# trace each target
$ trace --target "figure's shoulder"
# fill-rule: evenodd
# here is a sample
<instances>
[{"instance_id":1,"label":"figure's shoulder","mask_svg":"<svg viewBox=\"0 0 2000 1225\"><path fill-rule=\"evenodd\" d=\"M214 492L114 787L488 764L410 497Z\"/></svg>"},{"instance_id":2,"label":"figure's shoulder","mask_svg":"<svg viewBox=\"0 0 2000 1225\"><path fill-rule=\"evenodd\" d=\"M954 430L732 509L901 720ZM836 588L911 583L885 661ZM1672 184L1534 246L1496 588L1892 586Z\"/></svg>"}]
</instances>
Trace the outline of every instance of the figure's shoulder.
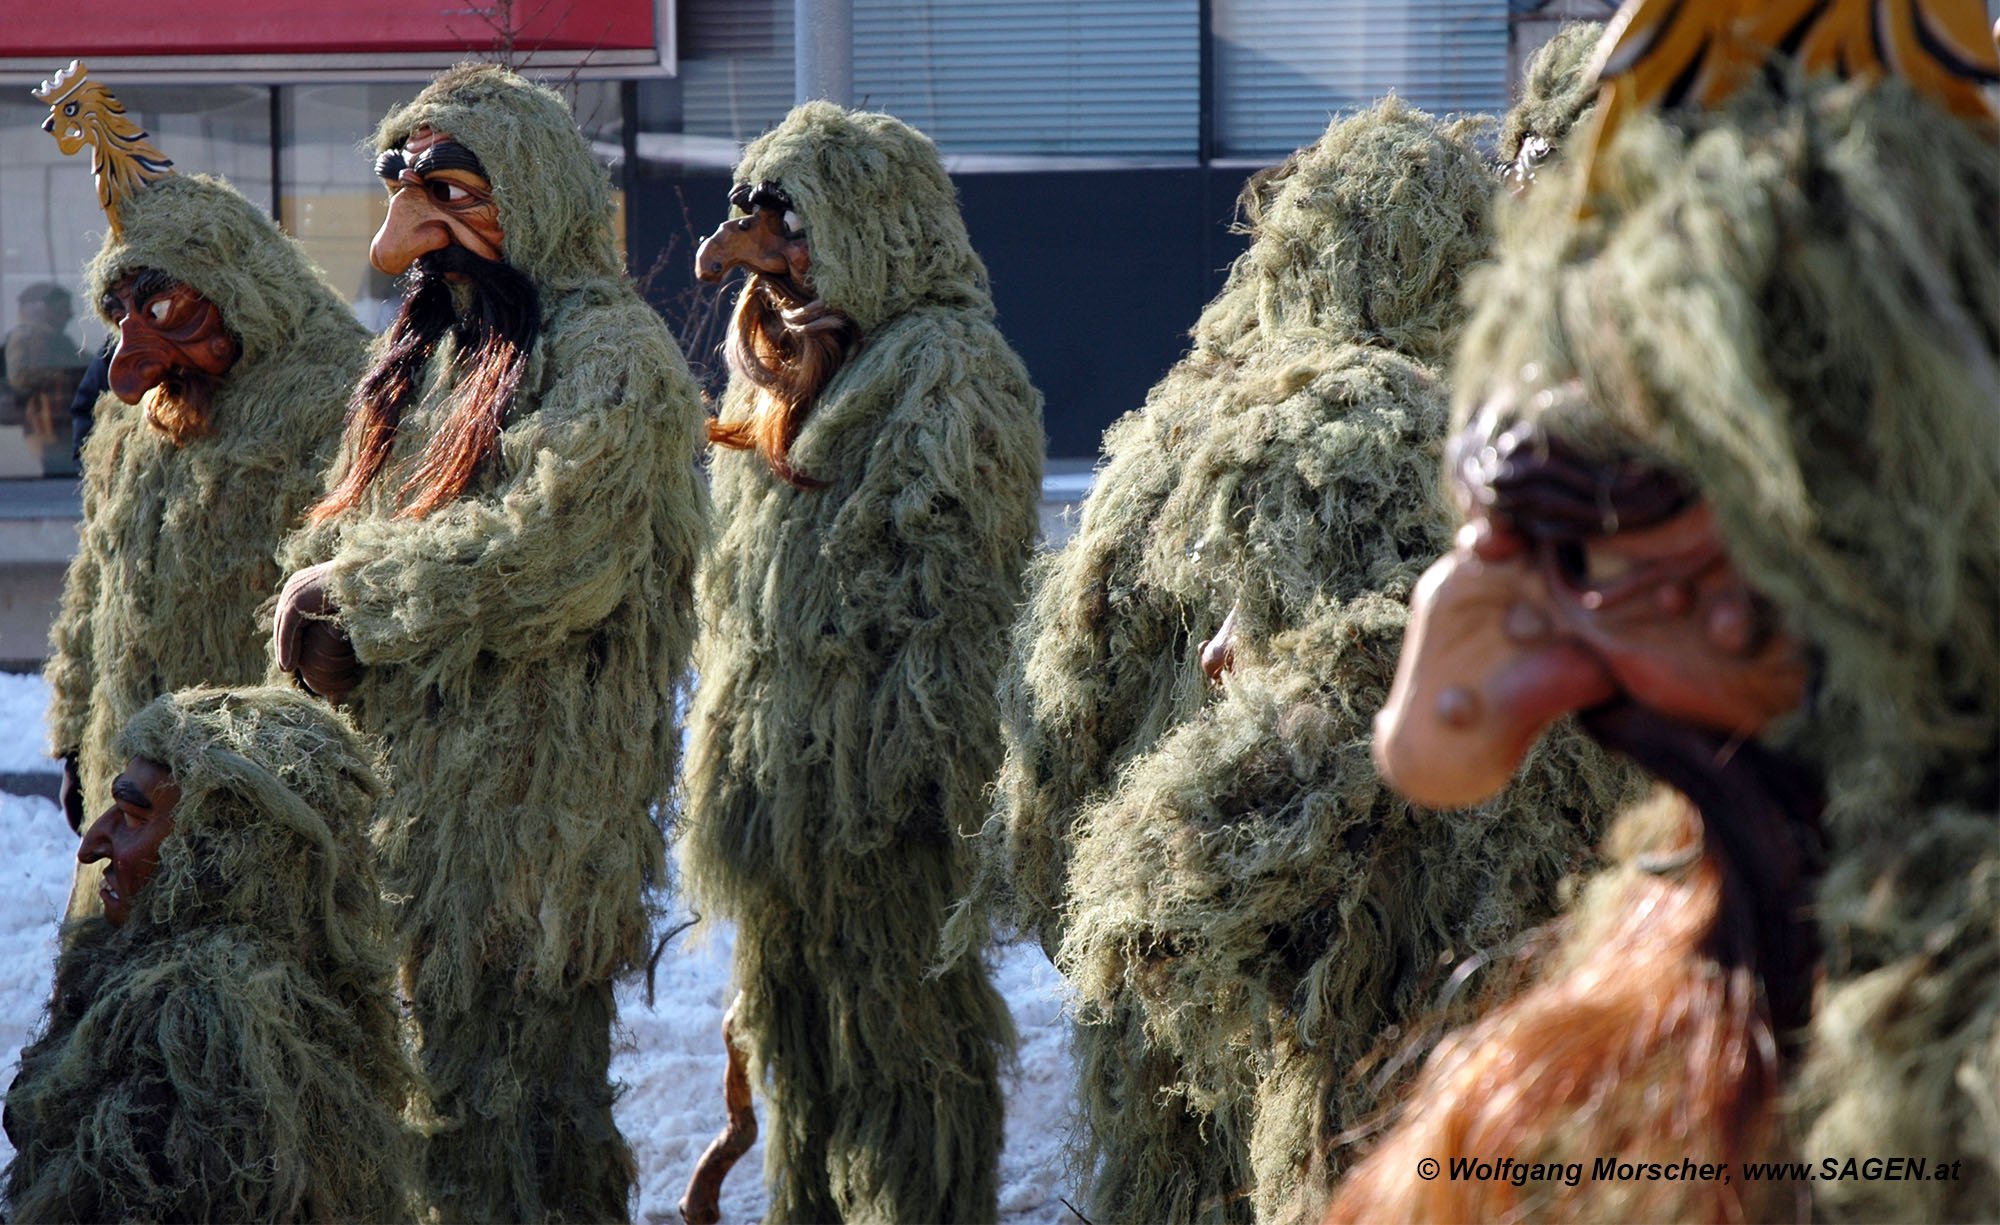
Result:
<instances>
[{"instance_id":1,"label":"figure's shoulder","mask_svg":"<svg viewBox=\"0 0 2000 1225\"><path fill-rule=\"evenodd\" d=\"M607 282L566 293L546 314L535 360L539 368L540 410L562 418L628 411L679 430L689 427L702 413L699 390L680 348L661 316L628 285Z\"/></svg>"},{"instance_id":2,"label":"figure's shoulder","mask_svg":"<svg viewBox=\"0 0 2000 1225\"><path fill-rule=\"evenodd\" d=\"M1247 363L1227 395L1250 438L1327 440L1356 431L1385 432L1406 442L1423 442L1441 434L1448 424L1449 386L1434 368L1379 345L1300 340L1267 347Z\"/></svg>"},{"instance_id":3,"label":"figure's shoulder","mask_svg":"<svg viewBox=\"0 0 2000 1225\"><path fill-rule=\"evenodd\" d=\"M910 428L923 432L952 428L968 414L981 420L986 427L1012 433L1031 430L1039 443L1043 397L1033 384L1026 367L990 317L974 311L932 305L911 309L864 338L829 393L835 399L870 401L883 394L889 402L884 429Z\"/></svg>"},{"instance_id":4,"label":"figure's shoulder","mask_svg":"<svg viewBox=\"0 0 2000 1225\"><path fill-rule=\"evenodd\" d=\"M581 362L623 364L634 367L666 361L684 375L687 365L663 317L628 284L607 281L588 285L568 292L545 306L540 345L550 361L560 364Z\"/></svg>"},{"instance_id":5,"label":"figure's shoulder","mask_svg":"<svg viewBox=\"0 0 2000 1225\"><path fill-rule=\"evenodd\" d=\"M971 357L997 363L1021 366L1020 360L992 317L980 311L933 304L915 307L882 324L863 338L856 360L882 363L903 362L933 354L926 367L941 367L945 361Z\"/></svg>"}]
</instances>

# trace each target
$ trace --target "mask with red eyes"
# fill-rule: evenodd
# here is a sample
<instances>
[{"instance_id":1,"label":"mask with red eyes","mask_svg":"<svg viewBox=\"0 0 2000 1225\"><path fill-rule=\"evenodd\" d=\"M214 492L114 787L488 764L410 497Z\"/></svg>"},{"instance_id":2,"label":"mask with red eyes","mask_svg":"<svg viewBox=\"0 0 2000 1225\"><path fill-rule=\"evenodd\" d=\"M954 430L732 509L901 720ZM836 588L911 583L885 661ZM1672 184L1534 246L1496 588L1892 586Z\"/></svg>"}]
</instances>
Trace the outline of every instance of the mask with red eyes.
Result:
<instances>
[{"instance_id":1,"label":"mask with red eyes","mask_svg":"<svg viewBox=\"0 0 2000 1225\"><path fill-rule=\"evenodd\" d=\"M1415 801L1435 807L1463 807L1500 791L1544 729L1563 715L1626 700L1680 723L1746 739L1803 701L1807 674L1802 646L1783 629L1773 606L1748 587L1732 564L1709 506L1667 472L1631 461L1587 458L1510 417L1505 404L1484 409L1453 444L1451 474L1465 520L1453 548L1419 583L1395 685L1376 723L1375 755L1385 779Z\"/></svg>"}]
</instances>

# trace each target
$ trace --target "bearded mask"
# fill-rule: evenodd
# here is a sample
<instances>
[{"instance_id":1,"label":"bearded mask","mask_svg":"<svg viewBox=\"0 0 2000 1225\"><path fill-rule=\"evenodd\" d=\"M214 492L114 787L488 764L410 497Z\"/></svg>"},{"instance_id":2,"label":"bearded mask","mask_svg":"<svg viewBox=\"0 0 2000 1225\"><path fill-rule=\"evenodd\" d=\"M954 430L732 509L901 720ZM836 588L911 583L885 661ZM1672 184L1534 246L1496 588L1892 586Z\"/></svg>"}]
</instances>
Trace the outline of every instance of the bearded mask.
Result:
<instances>
[{"instance_id":1,"label":"bearded mask","mask_svg":"<svg viewBox=\"0 0 2000 1225\"><path fill-rule=\"evenodd\" d=\"M104 317L118 329L118 344L109 368L109 387L125 404L144 404L146 420L179 447L213 431L209 415L216 389L241 355L241 343L227 328L220 309L196 290L154 269L144 269L119 280L107 291L99 305Z\"/></svg>"}]
</instances>

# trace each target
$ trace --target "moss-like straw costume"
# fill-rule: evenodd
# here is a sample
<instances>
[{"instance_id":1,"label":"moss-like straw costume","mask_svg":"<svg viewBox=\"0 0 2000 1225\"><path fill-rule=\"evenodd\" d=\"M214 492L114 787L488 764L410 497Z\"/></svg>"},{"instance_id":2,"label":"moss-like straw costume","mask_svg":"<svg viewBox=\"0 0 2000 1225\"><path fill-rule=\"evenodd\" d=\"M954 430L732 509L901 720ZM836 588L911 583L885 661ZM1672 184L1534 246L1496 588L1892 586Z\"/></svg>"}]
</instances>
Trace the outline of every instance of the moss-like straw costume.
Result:
<instances>
[{"instance_id":1,"label":"moss-like straw costume","mask_svg":"<svg viewBox=\"0 0 2000 1225\"><path fill-rule=\"evenodd\" d=\"M464 496L421 519L398 518L397 492L444 413L453 378L450 340L433 357L422 401L406 412L389 461L360 506L300 535L289 551L294 566L331 559L329 590L365 671L349 702L357 724L386 741L395 788L376 834L386 887L407 899L398 910L406 967L441 1129L428 1146L429 1188L448 1220L622 1219L628 1210L632 1158L612 1120L608 1072L613 979L645 959L651 934L646 888L658 881L678 743L675 717L693 634L692 578L707 523L694 461L703 415L685 362L664 326L623 274L613 240L607 184L560 96L493 66L452 69L381 124L376 143L389 148L422 124L451 134L482 159L499 206L504 258L535 280L545 321L498 449Z\"/></svg>"},{"instance_id":2,"label":"moss-like straw costume","mask_svg":"<svg viewBox=\"0 0 2000 1225\"><path fill-rule=\"evenodd\" d=\"M747 150L736 180L779 184L804 219L820 296L861 323L862 343L820 397L790 450L793 463L826 486L806 491L784 483L753 453L716 453L713 477L721 534L701 580L703 626L690 748L686 880L699 909L735 918L741 1034L773 1105L766 1138L772 1221L974 1221L994 1219L1003 1115L997 1065L1013 1041L1008 1011L975 957L933 975L940 923L970 878L966 834L978 828L998 755L994 690L1036 525L1041 455L1040 397L995 325L985 269L969 244L951 184L929 139L893 118L819 103L803 106ZM723 417L746 412L749 387L733 378Z\"/></svg>"},{"instance_id":3,"label":"moss-like straw costume","mask_svg":"<svg viewBox=\"0 0 2000 1225\"><path fill-rule=\"evenodd\" d=\"M156 871L121 929L98 917L79 920L56 965L56 990L45 1029L22 1053L20 1073L7 1094L5 1129L18 1151L5 1176L11 1221L375 1221L411 1218L414 1137L402 1120L414 1078L398 1034L387 915L372 866L366 831L382 789L369 749L343 718L302 693L273 689L195 689L160 697L141 711L120 736L116 751L164 765L182 790Z\"/></svg>"},{"instance_id":4,"label":"moss-like straw costume","mask_svg":"<svg viewBox=\"0 0 2000 1225\"><path fill-rule=\"evenodd\" d=\"M144 705L165 691L200 684L254 684L265 678L267 635L255 611L279 586L276 551L314 497L339 438L346 399L364 364L367 333L302 249L228 183L202 176L169 176L136 194L123 206L123 239L108 240L86 271L93 304L114 282L139 269L159 269L214 302L242 347L238 361L222 378L211 408L212 433L177 447L146 421L144 411L107 393L97 403L97 423L83 451L83 517L79 549L68 571L45 674L51 686L50 743L54 752L79 749L80 778L89 803L99 802L124 763L111 752L114 736ZM71 914L98 913L95 865L80 870Z\"/></svg>"},{"instance_id":5,"label":"moss-like straw costume","mask_svg":"<svg viewBox=\"0 0 2000 1225\"><path fill-rule=\"evenodd\" d=\"M1449 536L1436 478L1447 416L1446 390L1431 369L1457 334L1459 274L1484 256L1495 179L1461 131L1392 100L1339 123L1250 193L1255 235L1187 357L1105 436L1105 460L1073 541L1037 566L1003 706L1007 755L991 838L1005 841L1018 923L1038 932L1089 1005L1078 1034L1089 1218L1106 1222L1311 1218L1328 1182L1319 1151L1374 1106L1379 1088L1348 1074L1392 1025L1430 1010L1454 961L1540 920L1623 785L1623 774L1571 738L1554 743L1506 798L1478 812L1416 819L1373 773L1368 725L1391 680L1413 583ZM1204 679L1197 652L1236 607L1236 666L1219 690ZM1218 345L1213 322L1249 311L1256 320Z\"/></svg>"},{"instance_id":6,"label":"moss-like straw costume","mask_svg":"<svg viewBox=\"0 0 2000 1225\"><path fill-rule=\"evenodd\" d=\"M1499 134L1498 151L1502 161L1511 162L1520 154L1523 143L1531 136L1539 137L1553 148L1559 148L1573 129L1587 117L1596 101L1597 85L1586 69L1605 27L1597 23L1575 23L1564 26L1530 57L1524 73L1521 98L1504 117Z\"/></svg>"},{"instance_id":7,"label":"moss-like straw costume","mask_svg":"<svg viewBox=\"0 0 2000 1225\"><path fill-rule=\"evenodd\" d=\"M1796 85L1789 105L1754 95L1679 132L1660 122L1633 123L1602 153L1595 219L1575 221L1568 192L1546 183L1503 238L1503 261L1484 281L1460 372L1460 414L1511 384L1533 414L1536 388L1581 378L1594 413L1543 413L1543 427L1590 446L1636 453L1683 475L1714 507L1735 564L1816 653L1816 685L1810 708L1771 738L1815 767L1827 784L1827 866L1817 901L1824 969L1792 1111L1801 1156L1811 1160L1913 1153L1964 1164L1956 1181L1813 1182L1814 1216L1831 1220L1983 1220L2000 1204L2000 628L2000 465L1994 448L2000 377L2000 159L1992 134L1946 116L1896 83L1872 88Z\"/></svg>"}]
</instances>

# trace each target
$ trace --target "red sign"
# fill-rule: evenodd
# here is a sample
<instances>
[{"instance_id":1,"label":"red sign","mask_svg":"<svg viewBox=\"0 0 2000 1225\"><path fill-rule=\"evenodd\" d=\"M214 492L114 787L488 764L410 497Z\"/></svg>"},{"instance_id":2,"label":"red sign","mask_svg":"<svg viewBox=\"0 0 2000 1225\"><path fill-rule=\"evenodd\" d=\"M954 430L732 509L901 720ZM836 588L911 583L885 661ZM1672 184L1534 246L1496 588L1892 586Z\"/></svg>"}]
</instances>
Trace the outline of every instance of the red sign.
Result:
<instances>
[{"instance_id":1,"label":"red sign","mask_svg":"<svg viewBox=\"0 0 2000 1225\"><path fill-rule=\"evenodd\" d=\"M97 0L84 4L18 2L0 28L0 73L49 75L75 57L127 81L158 77L280 80L303 76L373 79L424 75L467 58L507 58L516 65L624 69L607 75L638 75L672 69L671 0L305 0L301 3L269 3L264 0L190 0L168 5L157 0Z\"/></svg>"}]
</instances>

